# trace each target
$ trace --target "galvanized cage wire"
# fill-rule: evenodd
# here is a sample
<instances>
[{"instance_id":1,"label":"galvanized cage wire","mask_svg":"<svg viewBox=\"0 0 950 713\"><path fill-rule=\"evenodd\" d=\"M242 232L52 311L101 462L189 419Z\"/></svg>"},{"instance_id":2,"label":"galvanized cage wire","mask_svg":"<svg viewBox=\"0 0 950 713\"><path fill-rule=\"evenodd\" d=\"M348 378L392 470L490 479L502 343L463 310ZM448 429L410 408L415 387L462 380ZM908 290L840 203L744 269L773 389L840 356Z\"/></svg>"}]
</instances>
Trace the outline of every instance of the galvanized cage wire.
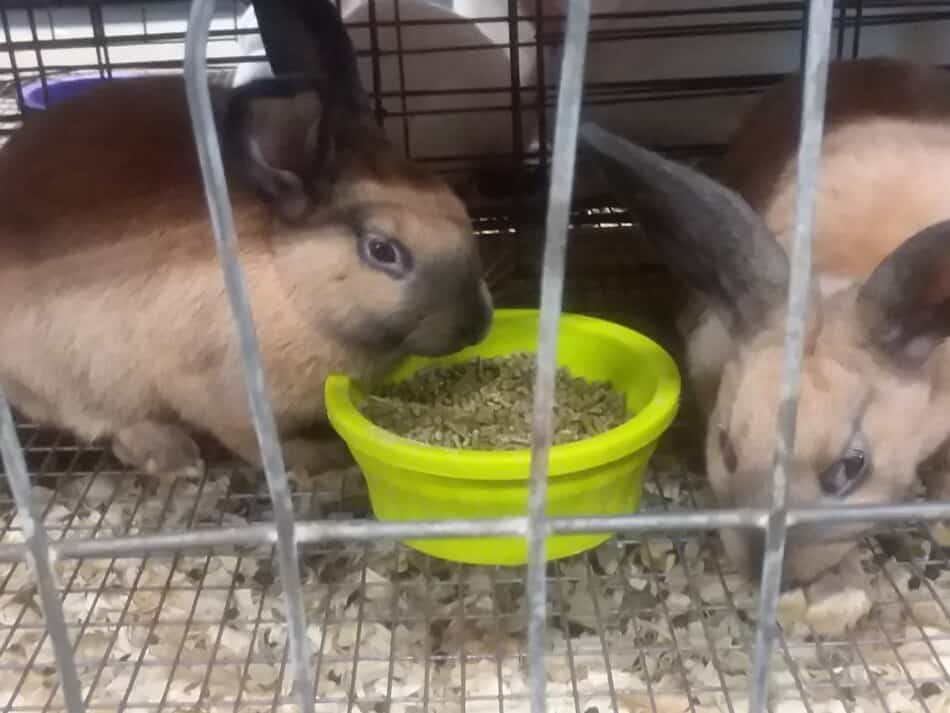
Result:
<instances>
[{"instance_id":1,"label":"galvanized cage wire","mask_svg":"<svg viewBox=\"0 0 950 713\"><path fill-rule=\"evenodd\" d=\"M64 708L72 713L88 710L66 622L57 565L66 561L204 551L216 548L275 547L286 615L288 641L286 667L291 673L298 710L314 713L316 694L312 644L298 552L303 544L323 547L335 542L372 544L421 537L472 537L502 535L527 538L530 556L525 582L527 629L528 698L533 713L547 710L546 641L551 579L544 558L545 536L556 533L617 532L646 535L660 531L697 532L733 527L762 530L766 538L748 711L767 711L772 651L789 645L778 633L779 585L788 530L807 524L933 521L950 517L950 503L931 502L889 506L789 508L786 499L787 469L795 438L794 430L808 284L827 66L832 49L833 0L816 0L809 5L804 65L805 82L798 178L797 228L792 252L783 385L770 506L765 510L680 509L670 512L644 512L618 517L547 518L544 511L547 455L551 444L556 330L565 282L565 254L571 207L578 129L591 16L590 0L571 0L567 17L556 105L541 289L541 333L536 384L529 511L525 517L496 520L384 523L365 520L300 519L295 516L294 492L286 472L269 404L250 306L235 248L237 242L210 105L206 51L214 0L193 0L186 38L185 71L189 102L213 231L240 341L251 411L261 450L274 522L238 527L184 528L113 537L51 538L32 490L28 466L9 404L0 393L0 449L24 536L22 544L0 544L0 560L26 562L42 606L42 625L51 643ZM918 622L923 644L941 661L935 646ZM650 692L652 710L660 710L661 692ZM929 590L944 615L948 611L937 590ZM880 636L897 652L894 643L883 629ZM865 669L874 668L854 646Z\"/></svg>"},{"instance_id":2,"label":"galvanized cage wire","mask_svg":"<svg viewBox=\"0 0 950 713\"><path fill-rule=\"evenodd\" d=\"M384 15L385 0L374 0L374 20L349 22L377 113L409 155L434 163L456 175L475 162L493 161L507 167L523 160L544 163L550 153L531 136L547 136L555 98L557 54L548 57L543 49L558 46L563 36L563 0L490 0L492 12L462 0L468 17L428 19L400 13L398 2ZM800 41L806 3L771 0L750 3L692 4L678 0L659 10L647 2L628 6L620 0L597 0L593 5L589 55L602 66L616 49L627 63L641 56L644 66L612 70L598 65L599 78L587 82L585 103L591 116L602 117L659 147L691 156L715 154L728 138L736 108L795 67L786 61ZM0 86L10 79L15 94L30 80L43 81L62 72L87 72L104 76L132 72L163 72L179 70L183 56L185 3L180 0L33 3L28 0L12 0L1 6ZM836 4L832 52L838 58L888 52L947 61L941 36L950 21L950 4L944 1L849 0ZM261 63L261 57L244 54L239 43L256 34L254 28L241 26L241 0L219 0L210 37L209 65L217 73ZM465 66L499 45L507 47L511 65L470 86L427 86L419 66L444 59ZM467 152L452 144L426 145L437 121L454 122L453 136L485 125L506 138ZM468 26L483 28L492 38L468 44L419 35L437 28L452 31ZM746 51L761 37L768 37L768 51L757 56L755 65L736 66L725 50L727 43ZM13 131L20 117L16 105L0 104L0 136ZM450 6L449 0L438 0L434 5Z\"/></svg>"}]
</instances>

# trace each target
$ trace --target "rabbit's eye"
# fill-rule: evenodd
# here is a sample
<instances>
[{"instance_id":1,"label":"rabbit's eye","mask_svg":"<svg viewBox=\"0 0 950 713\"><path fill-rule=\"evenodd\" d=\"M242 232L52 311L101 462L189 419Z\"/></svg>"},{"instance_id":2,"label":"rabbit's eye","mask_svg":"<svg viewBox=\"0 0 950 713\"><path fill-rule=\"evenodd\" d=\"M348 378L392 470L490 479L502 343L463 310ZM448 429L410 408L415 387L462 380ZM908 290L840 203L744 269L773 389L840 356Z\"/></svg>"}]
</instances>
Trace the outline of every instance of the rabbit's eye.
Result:
<instances>
[{"instance_id":1,"label":"rabbit's eye","mask_svg":"<svg viewBox=\"0 0 950 713\"><path fill-rule=\"evenodd\" d=\"M408 252L398 240L376 233L369 233L361 238L359 242L359 250L361 258L371 267L382 271L394 278L402 278L410 271L412 262Z\"/></svg>"},{"instance_id":2,"label":"rabbit's eye","mask_svg":"<svg viewBox=\"0 0 950 713\"><path fill-rule=\"evenodd\" d=\"M864 449L857 447L852 447L845 455L822 472L819 478L821 487L825 494L835 497L844 497L850 494L867 479L870 471L870 461L867 453Z\"/></svg>"},{"instance_id":3,"label":"rabbit's eye","mask_svg":"<svg viewBox=\"0 0 950 713\"><path fill-rule=\"evenodd\" d=\"M391 243L377 238L370 238L368 248L370 256L376 261L383 264L393 264L397 261L398 257L396 249Z\"/></svg>"}]
</instances>

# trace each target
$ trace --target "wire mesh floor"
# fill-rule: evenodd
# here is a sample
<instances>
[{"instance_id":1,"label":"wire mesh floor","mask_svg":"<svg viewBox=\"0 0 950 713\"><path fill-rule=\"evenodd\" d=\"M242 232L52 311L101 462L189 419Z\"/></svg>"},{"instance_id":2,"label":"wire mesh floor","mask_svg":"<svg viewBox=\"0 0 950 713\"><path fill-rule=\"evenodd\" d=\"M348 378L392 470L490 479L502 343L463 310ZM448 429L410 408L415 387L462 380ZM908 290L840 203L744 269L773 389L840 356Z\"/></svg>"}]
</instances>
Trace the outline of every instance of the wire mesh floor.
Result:
<instances>
[{"instance_id":1,"label":"wire mesh floor","mask_svg":"<svg viewBox=\"0 0 950 713\"><path fill-rule=\"evenodd\" d=\"M376 712L527 711L522 570L461 565L430 559L398 544L356 545L341 543L303 549L302 561L320 710ZM583 713L744 711L754 611L755 590L726 565L714 534L700 539L669 533L641 539L617 538L587 554L551 564L548 642L549 711ZM238 550L204 555L67 562L59 564L66 613L90 710L193 711L290 711L283 605L268 550ZM773 666L774 711L945 711L950 709L950 616L946 604L950 583L943 548L923 532L909 529L884 533L867 541L861 557L871 586L871 611L848 634L817 635L828 615L844 617L855 593L812 606L785 629ZM40 483L36 488L53 539L241 524L269 519L267 493L249 488L239 469L213 466L200 481L179 480L161 487L122 472L105 451L79 447L60 434L23 426L21 433ZM0 707L13 712L61 710L53 659L27 568L21 564L0 566ZM295 503L299 516L363 517L370 513L362 478L352 470L296 481ZM644 507L700 506L708 499L701 484L668 450L658 453L646 489ZM23 535L5 500L1 540L16 543ZM787 595L785 610L792 622L797 600Z\"/></svg>"}]
</instances>

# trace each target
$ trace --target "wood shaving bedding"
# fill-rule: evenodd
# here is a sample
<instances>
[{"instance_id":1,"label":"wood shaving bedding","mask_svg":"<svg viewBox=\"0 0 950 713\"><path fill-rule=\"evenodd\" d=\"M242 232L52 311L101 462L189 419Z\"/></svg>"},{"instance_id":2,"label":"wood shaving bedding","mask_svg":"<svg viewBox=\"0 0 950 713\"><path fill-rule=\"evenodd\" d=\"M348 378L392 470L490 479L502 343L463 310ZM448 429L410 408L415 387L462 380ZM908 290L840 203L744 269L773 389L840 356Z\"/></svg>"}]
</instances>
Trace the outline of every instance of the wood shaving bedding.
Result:
<instances>
[{"instance_id":1,"label":"wood shaving bedding","mask_svg":"<svg viewBox=\"0 0 950 713\"><path fill-rule=\"evenodd\" d=\"M454 566L394 545L327 545L301 552L310 644L317 655L311 668L318 673L318 711L377 713L463 713L498 711L500 695L506 712L527 711L523 573L519 570ZM547 652L548 699L551 713L742 712L748 708L747 676L756 608L755 590L724 565L718 541L657 535L633 542L614 541L552 567ZM59 563L60 580L71 591L63 600L82 680L94 706L119 706L122 702L169 711L268 711L294 708L271 705L289 700L291 685L285 662L287 635L281 591L269 553L257 550L215 554ZM775 713L897 713L950 711L950 620L947 615L950 574L938 562L940 545L918 532L889 533L890 543L860 552L871 586L810 601L804 592L782 599L783 648L774 656L771 687ZM50 507L45 521L53 536L110 535L186 527L193 522L244 526L267 510L264 498L232 498L227 475L210 477L203 487L179 480L173 489L146 496L136 479L98 479L79 502L88 484L79 477L55 493L37 486L35 496ZM46 704L56 680L52 649L44 635L38 600L25 566L2 564L0 570L0 705L13 713ZM646 484L645 507L693 507L695 495L682 468L671 468ZM297 479L297 490L314 490L301 509L338 502L347 482L361 484L358 473L343 472L318 479ZM0 520L4 542L20 542L19 519L7 511ZM358 494L345 505L357 517L366 513L365 495Z\"/></svg>"}]
</instances>

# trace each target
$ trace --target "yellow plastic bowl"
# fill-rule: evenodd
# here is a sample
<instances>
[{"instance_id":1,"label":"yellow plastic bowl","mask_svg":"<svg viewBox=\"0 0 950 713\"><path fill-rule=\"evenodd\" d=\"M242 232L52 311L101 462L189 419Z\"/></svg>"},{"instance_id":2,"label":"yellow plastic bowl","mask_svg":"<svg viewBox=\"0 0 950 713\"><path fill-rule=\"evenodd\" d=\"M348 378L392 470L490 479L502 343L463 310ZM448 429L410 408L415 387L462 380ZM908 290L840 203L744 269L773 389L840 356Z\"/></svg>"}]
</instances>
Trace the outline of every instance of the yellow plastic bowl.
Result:
<instances>
[{"instance_id":1,"label":"yellow plastic bowl","mask_svg":"<svg viewBox=\"0 0 950 713\"><path fill-rule=\"evenodd\" d=\"M626 393L628 409L635 415L622 425L590 439L553 447L550 452L547 514L553 516L625 514L637 510L641 496L643 471L659 439L677 414L681 386L679 373L671 357L654 342L630 329L592 317L564 314L559 322L558 364L587 379L605 380ZM377 427L356 408L365 396L364 387L345 376L331 375L324 386L329 421L348 446L366 478L372 507L378 520L389 521L491 518L526 515L531 450L503 451L458 450L419 444ZM444 358L407 358L385 380L396 383L429 364L462 362L478 356L493 357L519 352L536 352L540 314L535 310L497 310L489 336L480 344ZM410 540L405 544L425 553L448 560L473 564L518 565L527 562L526 541L513 537ZM594 548L610 538L611 534L555 535L547 539L546 552L550 561Z\"/></svg>"}]
</instances>

